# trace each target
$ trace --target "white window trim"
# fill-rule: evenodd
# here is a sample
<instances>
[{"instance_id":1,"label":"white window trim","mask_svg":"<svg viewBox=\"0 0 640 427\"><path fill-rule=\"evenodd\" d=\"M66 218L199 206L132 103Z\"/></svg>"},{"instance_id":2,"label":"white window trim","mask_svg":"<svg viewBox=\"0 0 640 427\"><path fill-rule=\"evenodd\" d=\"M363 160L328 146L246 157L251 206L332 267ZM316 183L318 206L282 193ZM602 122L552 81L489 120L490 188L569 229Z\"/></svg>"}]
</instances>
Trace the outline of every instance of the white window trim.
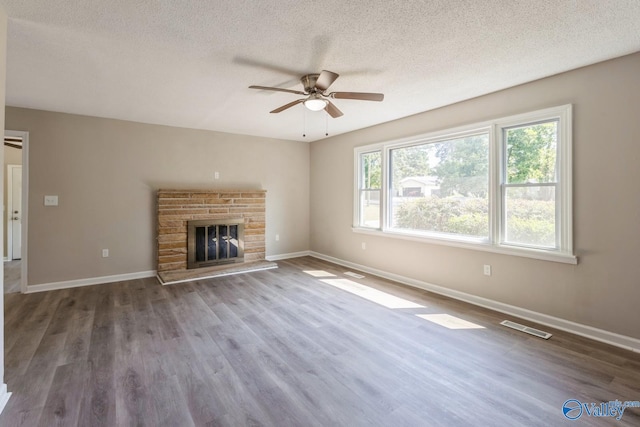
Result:
<instances>
[{"instance_id":1,"label":"white window trim","mask_svg":"<svg viewBox=\"0 0 640 427\"><path fill-rule=\"evenodd\" d=\"M571 264L577 264L578 259L573 252L572 217L572 104L565 105L454 128L354 148L354 181L353 232L462 248ZM398 231L389 227L388 197L389 189L389 151L399 146L414 145L464 136L480 132L488 132L490 140L489 157L489 240L442 234ZM502 218L502 195L495 192L501 191L501 167L503 160L502 140L503 128L554 119L559 119L559 127L558 131L560 143L557 155L557 164L559 168L556 200L558 201L557 216L560 250L549 250L524 247L500 242ZM381 228L377 229L359 226L360 168L360 154L381 150L382 156L382 185L380 201L381 209Z\"/></svg>"},{"instance_id":2,"label":"white window trim","mask_svg":"<svg viewBox=\"0 0 640 427\"><path fill-rule=\"evenodd\" d=\"M363 147L357 148L354 156L355 184L355 196L353 202L353 221L354 227L367 230L380 230L375 228L362 226L360 224L360 195L362 187L362 177L360 174L360 165L361 155L373 152L380 151L382 148L383 144L379 143L378 144L370 145ZM384 184L384 165L382 165L381 185L380 192L380 220L382 225L383 215L382 211L384 204L382 198L385 193L382 188Z\"/></svg>"}]
</instances>

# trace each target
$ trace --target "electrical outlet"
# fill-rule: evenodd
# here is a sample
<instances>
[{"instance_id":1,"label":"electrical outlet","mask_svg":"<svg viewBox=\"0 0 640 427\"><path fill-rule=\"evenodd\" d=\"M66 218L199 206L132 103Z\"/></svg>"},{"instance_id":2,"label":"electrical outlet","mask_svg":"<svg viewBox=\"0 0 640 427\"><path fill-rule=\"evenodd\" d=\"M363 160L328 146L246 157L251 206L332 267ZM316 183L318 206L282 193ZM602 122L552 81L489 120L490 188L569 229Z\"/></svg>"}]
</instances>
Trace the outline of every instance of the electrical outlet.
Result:
<instances>
[{"instance_id":1,"label":"electrical outlet","mask_svg":"<svg viewBox=\"0 0 640 427\"><path fill-rule=\"evenodd\" d=\"M491 266L489 265L484 265L484 275L489 276L491 276Z\"/></svg>"},{"instance_id":2,"label":"electrical outlet","mask_svg":"<svg viewBox=\"0 0 640 427\"><path fill-rule=\"evenodd\" d=\"M275 236L275 240L278 241L280 240L280 238L279 234L276 234Z\"/></svg>"},{"instance_id":3,"label":"electrical outlet","mask_svg":"<svg viewBox=\"0 0 640 427\"><path fill-rule=\"evenodd\" d=\"M216 179L216 180L220 178L220 175L218 171L214 172L214 179Z\"/></svg>"},{"instance_id":4,"label":"electrical outlet","mask_svg":"<svg viewBox=\"0 0 640 427\"><path fill-rule=\"evenodd\" d=\"M361 246L363 250L366 250L366 242L362 242Z\"/></svg>"},{"instance_id":5,"label":"electrical outlet","mask_svg":"<svg viewBox=\"0 0 640 427\"><path fill-rule=\"evenodd\" d=\"M102 257L105 258L109 257L109 249L102 249Z\"/></svg>"}]
</instances>

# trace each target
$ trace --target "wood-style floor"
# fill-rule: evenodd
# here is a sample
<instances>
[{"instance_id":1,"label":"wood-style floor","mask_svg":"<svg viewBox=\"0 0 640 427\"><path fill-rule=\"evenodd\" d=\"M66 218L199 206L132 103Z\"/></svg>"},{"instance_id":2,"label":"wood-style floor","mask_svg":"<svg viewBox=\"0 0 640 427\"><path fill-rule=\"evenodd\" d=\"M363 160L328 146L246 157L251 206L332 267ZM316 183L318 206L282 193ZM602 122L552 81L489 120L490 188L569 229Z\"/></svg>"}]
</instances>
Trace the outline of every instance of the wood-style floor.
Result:
<instances>
[{"instance_id":1,"label":"wood-style floor","mask_svg":"<svg viewBox=\"0 0 640 427\"><path fill-rule=\"evenodd\" d=\"M5 379L13 395L0 418L0 426L132 426L260 426L516 426L597 425L640 426L640 408L628 408L621 420L583 416L575 423L564 418L561 407L568 398L588 402L640 400L640 355L550 329L555 335L547 341L497 325L506 316L376 278L353 279L345 275L342 267L307 257L278 262L279 269L163 287L150 279L33 294L5 294ZM321 281L343 279L332 283L348 287L395 304L377 289L423 307L391 309ZM449 329L421 318L418 314L448 314L484 327L480 329ZM313 277L308 270L323 270Z\"/></svg>"},{"instance_id":2,"label":"wood-style floor","mask_svg":"<svg viewBox=\"0 0 640 427\"><path fill-rule=\"evenodd\" d=\"M12 260L14 261L4 262L4 294L20 292L21 263L21 260Z\"/></svg>"}]
</instances>

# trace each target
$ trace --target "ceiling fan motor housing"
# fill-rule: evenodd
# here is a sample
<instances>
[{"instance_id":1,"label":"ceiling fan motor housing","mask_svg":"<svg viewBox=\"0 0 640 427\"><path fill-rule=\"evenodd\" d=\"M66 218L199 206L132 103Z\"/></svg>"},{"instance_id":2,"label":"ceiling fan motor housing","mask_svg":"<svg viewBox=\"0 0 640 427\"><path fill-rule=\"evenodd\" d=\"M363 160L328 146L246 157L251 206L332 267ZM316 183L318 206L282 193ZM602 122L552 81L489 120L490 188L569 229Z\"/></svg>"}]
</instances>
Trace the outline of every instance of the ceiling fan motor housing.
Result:
<instances>
[{"instance_id":1,"label":"ceiling fan motor housing","mask_svg":"<svg viewBox=\"0 0 640 427\"><path fill-rule=\"evenodd\" d=\"M315 87L319 74L309 74L301 77L300 81L304 88L304 91L309 94L319 92Z\"/></svg>"}]
</instances>

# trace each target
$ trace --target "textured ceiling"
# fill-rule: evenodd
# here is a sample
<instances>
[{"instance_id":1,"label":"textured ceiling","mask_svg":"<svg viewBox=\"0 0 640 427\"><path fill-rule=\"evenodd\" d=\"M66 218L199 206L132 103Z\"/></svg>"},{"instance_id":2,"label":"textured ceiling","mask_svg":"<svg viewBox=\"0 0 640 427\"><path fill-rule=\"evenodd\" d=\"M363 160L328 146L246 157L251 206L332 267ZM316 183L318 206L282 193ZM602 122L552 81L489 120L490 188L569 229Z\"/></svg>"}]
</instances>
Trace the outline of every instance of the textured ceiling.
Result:
<instances>
[{"instance_id":1,"label":"textured ceiling","mask_svg":"<svg viewBox=\"0 0 640 427\"><path fill-rule=\"evenodd\" d=\"M334 135L385 122L597 62L640 51L640 0L511 1L401 0L293 0L181 0L1 0L9 17L7 72L7 105L152 123L295 140L324 139L325 127ZM248 90L249 85L277 86L300 90L299 76L327 69L340 74L331 91L385 92L383 103L339 99L334 101L345 115L335 120L323 113L306 112L301 104L277 115L268 112L299 97L294 94ZM306 123L307 138L301 137Z\"/></svg>"}]
</instances>

